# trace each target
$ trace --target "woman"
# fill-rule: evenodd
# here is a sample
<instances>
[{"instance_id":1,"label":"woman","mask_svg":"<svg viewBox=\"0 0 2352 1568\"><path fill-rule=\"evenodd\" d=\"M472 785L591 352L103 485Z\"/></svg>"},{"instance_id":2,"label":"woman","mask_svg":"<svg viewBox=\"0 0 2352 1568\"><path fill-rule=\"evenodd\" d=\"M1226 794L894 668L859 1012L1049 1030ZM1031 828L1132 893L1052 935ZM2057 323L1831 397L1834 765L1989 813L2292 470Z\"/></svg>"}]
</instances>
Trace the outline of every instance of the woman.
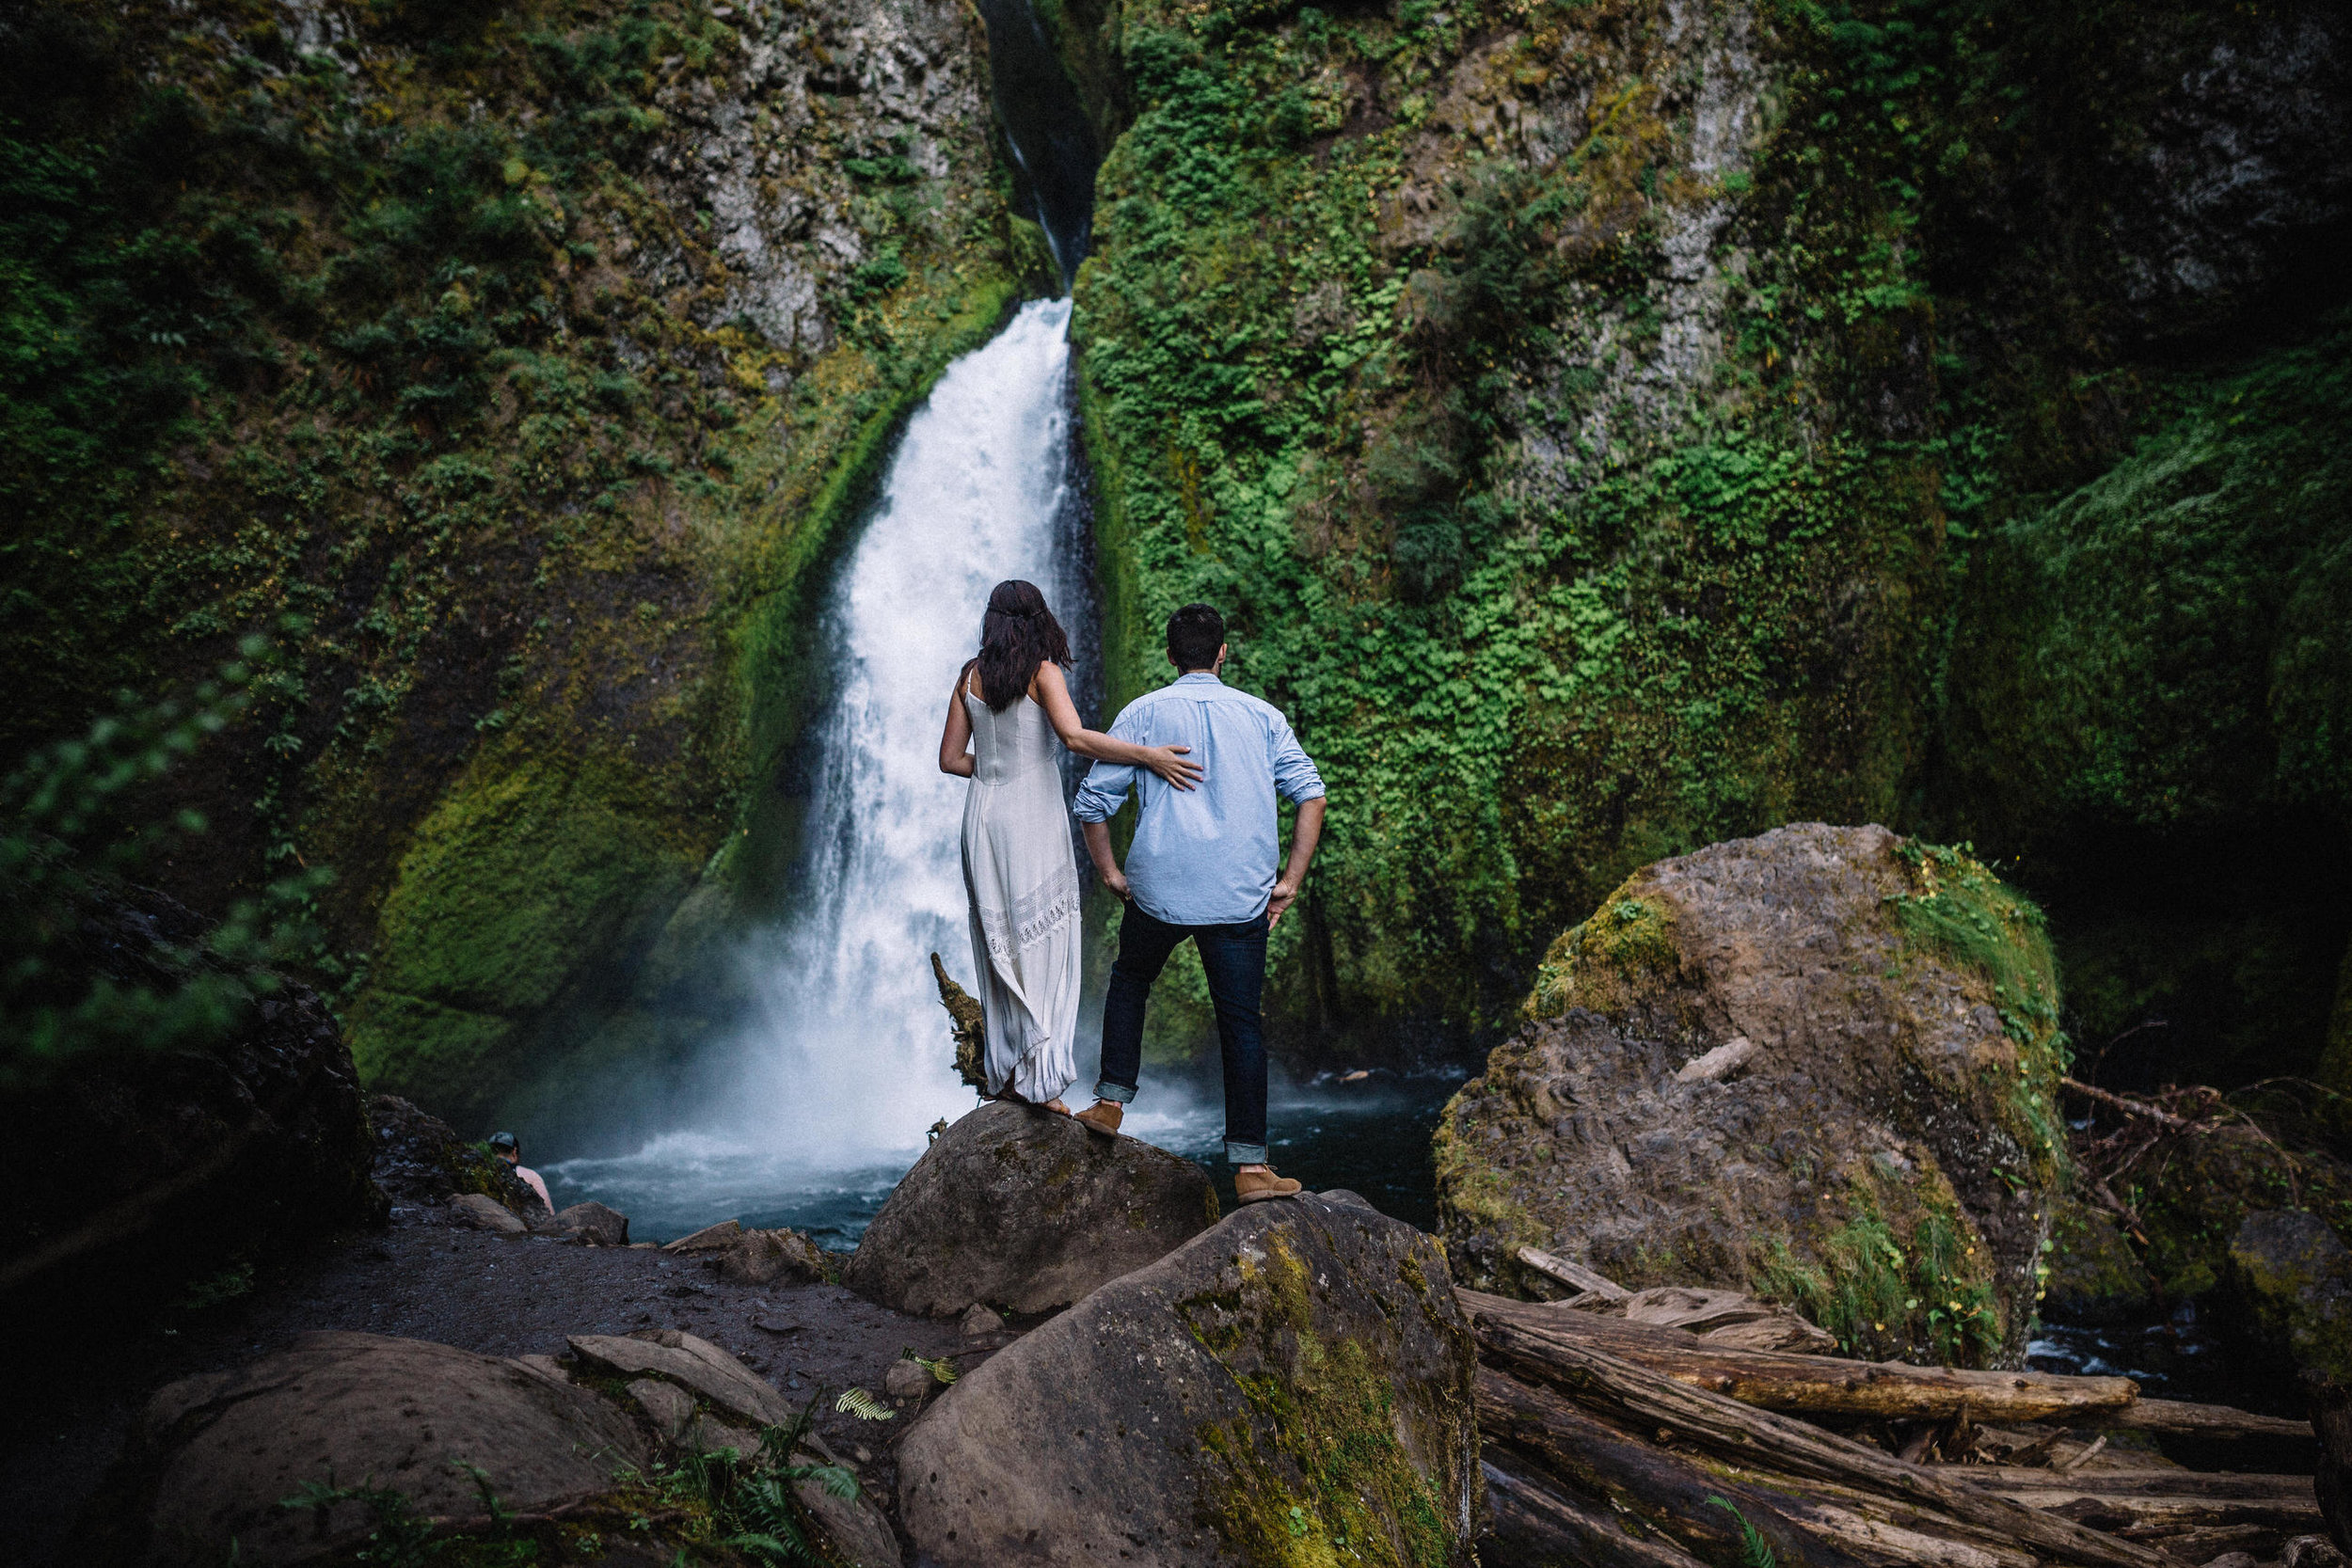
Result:
<instances>
[{"instance_id":1,"label":"woman","mask_svg":"<svg viewBox=\"0 0 2352 1568\"><path fill-rule=\"evenodd\" d=\"M963 666L952 693L939 752L942 771L970 779L961 841L974 955L985 1021L989 1095L1070 1115L1059 1097L1077 1075L1073 1043L1080 985L1080 889L1056 742L1080 756L1146 767L1179 789L1190 789L1201 769L1181 756L1189 747L1139 747L1081 726L1061 671L1071 658L1065 634L1034 584L1009 579L993 589L983 619L979 656Z\"/></svg>"}]
</instances>

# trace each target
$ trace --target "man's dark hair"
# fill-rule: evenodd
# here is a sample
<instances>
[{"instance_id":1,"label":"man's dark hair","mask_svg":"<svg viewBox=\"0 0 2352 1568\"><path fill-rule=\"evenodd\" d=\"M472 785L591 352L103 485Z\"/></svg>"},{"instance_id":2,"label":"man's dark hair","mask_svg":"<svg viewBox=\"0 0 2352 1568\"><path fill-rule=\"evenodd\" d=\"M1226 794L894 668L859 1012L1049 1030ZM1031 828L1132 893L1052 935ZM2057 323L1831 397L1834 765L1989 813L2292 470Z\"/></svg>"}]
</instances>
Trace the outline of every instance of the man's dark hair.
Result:
<instances>
[{"instance_id":1,"label":"man's dark hair","mask_svg":"<svg viewBox=\"0 0 2352 1568\"><path fill-rule=\"evenodd\" d=\"M1173 612L1167 626L1167 653L1180 673L1210 670L1216 665L1218 650L1226 642L1225 625L1219 610L1203 603L1190 603Z\"/></svg>"}]
</instances>

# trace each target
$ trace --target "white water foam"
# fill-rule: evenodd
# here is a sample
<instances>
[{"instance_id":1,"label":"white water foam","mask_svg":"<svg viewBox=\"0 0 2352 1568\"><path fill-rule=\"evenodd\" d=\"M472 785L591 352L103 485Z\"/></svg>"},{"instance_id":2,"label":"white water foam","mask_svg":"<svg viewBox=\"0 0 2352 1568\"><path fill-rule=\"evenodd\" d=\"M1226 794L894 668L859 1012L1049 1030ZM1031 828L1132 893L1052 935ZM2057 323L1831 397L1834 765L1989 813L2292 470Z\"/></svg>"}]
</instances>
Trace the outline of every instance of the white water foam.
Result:
<instances>
[{"instance_id":1,"label":"white water foam","mask_svg":"<svg viewBox=\"0 0 2352 1568\"><path fill-rule=\"evenodd\" d=\"M1070 542L1068 299L1029 303L993 341L950 365L907 426L870 521L842 569L827 628L838 697L804 736L816 764L790 922L753 942L748 953L757 1020L732 1050L717 1053L723 1078L692 1125L739 1148L814 1168L847 1169L918 1155L931 1122L970 1109L974 1096L958 1079L927 956L936 950L960 982L973 987L959 840L965 782L937 769L938 736L958 670L975 651L988 592L1009 577L1033 580L1075 634L1087 592Z\"/></svg>"}]
</instances>

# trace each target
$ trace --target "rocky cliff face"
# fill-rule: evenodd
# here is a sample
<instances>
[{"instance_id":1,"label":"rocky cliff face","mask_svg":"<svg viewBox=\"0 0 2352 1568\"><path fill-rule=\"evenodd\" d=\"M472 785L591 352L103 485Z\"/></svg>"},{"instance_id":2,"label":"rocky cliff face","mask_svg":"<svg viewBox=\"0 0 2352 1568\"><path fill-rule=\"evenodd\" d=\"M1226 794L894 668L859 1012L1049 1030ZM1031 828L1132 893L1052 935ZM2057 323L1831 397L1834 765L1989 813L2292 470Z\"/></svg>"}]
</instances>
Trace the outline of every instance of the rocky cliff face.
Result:
<instances>
[{"instance_id":1,"label":"rocky cliff face","mask_svg":"<svg viewBox=\"0 0 2352 1568\"><path fill-rule=\"evenodd\" d=\"M209 670L225 638L274 631L254 717L185 792L215 829L163 873L201 910L299 863L335 865L322 969L342 981L361 1069L462 1119L480 1116L564 1044L623 1053L659 1044L636 1006L691 973L699 938L770 888L795 820L783 753L805 702L808 591L898 416L949 355L984 338L1018 292L1046 277L1035 230L1009 218L993 150L978 19L949 0L847 7L231 3L196 8L33 6L5 24L9 127L0 245L11 280L0 490L12 515L4 658L18 681L0 749L74 731L99 697Z\"/></svg>"},{"instance_id":2,"label":"rocky cliff face","mask_svg":"<svg viewBox=\"0 0 2352 1568\"><path fill-rule=\"evenodd\" d=\"M2352 125L2342 19L2318 6L2229 17L2189 8L1632 4L1359 8L1068 6L1057 13L1069 58L1118 138L1101 179L1097 250L1078 287L1109 577L1105 624L1130 689L1153 678L1156 618L1189 597L1217 599L1235 616L1236 677L1286 705L1333 784L1330 846L1304 915L1280 941L1296 1038L1394 1041L1408 1020L1474 1025L1506 1019L1541 943L1645 859L1802 816L1925 824L2050 868L2043 890L2074 914L2109 830L2167 817L2163 784L2120 779L2106 816L2073 815L2037 754L2096 735L2159 751L2165 720L2136 689L2136 623L2106 630L2103 673L2013 702L2011 621L2037 624L2024 658L2062 636L2066 538L2087 516L2030 499L2090 483L2185 405L2237 394L2209 368L2328 333L2326 259L2352 207L2339 152ZM2294 545L2135 556L2135 594L2253 627L2212 567L2286 591L2288 561L2345 534L2343 506L2324 499ZM2160 895L2215 954L2296 879L2220 855ZM2335 915L2270 948L2284 988L2325 996L2349 932ZM2242 649L2185 637L2174 654L2259 692L2272 639L2249 630ZM2275 1065L2315 1057L2319 1029L2300 1001L2250 1030ZM2271 404L2290 441L2336 446L2342 404L2320 395ZM2164 490L2116 478L2116 540L2166 531ZM2230 767L2183 761L2232 806L2234 842L2277 835L2281 820L2225 784ZM2252 428L2207 422L2220 467L2263 462ZM2300 700L2250 718L2269 746L2312 736ZM2339 855L2347 818L2332 795L2297 843ZM2305 444L2278 483L2292 489L2318 459ZM2160 833L2137 847L2153 861L2183 852Z\"/></svg>"}]
</instances>

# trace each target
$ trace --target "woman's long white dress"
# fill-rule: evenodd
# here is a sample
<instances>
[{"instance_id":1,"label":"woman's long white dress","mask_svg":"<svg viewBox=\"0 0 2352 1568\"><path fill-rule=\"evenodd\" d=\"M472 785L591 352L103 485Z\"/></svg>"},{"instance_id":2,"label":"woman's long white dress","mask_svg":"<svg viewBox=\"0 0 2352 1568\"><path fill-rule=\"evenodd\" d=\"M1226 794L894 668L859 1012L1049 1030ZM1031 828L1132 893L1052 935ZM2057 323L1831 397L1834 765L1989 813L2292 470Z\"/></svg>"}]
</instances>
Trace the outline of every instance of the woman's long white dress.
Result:
<instances>
[{"instance_id":1,"label":"woman's long white dress","mask_svg":"<svg viewBox=\"0 0 2352 1568\"><path fill-rule=\"evenodd\" d=\"M1058 763L1061 747L1041 706L1025 695L998 713L971 692L968 681L962 697L973 727L976 764L967 795L961 839L974 958L985 1018L987 1075L992 1095L1009 1087L1022 1098L1040 1102L1058 1098L1077 1077L1074 1046L1080 990L1080 888Z\"/></svg>"}]
</instances>

